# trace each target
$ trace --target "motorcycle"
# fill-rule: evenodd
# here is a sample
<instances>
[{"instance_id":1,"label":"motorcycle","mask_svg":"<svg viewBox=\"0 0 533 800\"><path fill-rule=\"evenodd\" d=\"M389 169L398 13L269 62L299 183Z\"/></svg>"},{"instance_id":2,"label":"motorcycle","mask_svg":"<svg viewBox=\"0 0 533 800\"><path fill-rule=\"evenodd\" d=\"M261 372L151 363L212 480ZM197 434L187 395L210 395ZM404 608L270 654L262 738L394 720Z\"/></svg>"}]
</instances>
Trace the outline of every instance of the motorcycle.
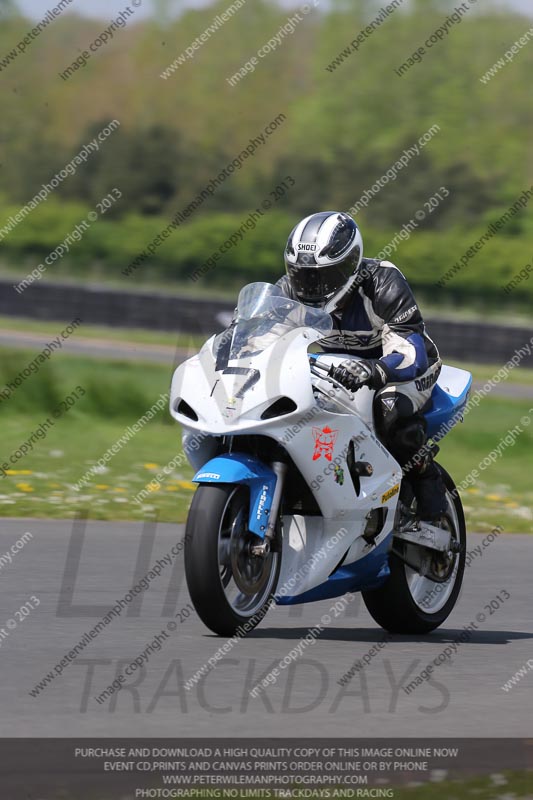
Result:
<instances>
[{"instance_id":1,"label":"motorcycle","mask_svg":"<svg viewBox=\"0 0 533 800\"><path fill-rule=\"evenodd\" d=\"M372 406L374 392L365 386L353 394L335 378L335 370L347 355L321 352L319 342L333 332L330 314L282 296L277 286L253 282L240 292L235 318L225 331L210 338L197 354L176 368L171 384L170 413L183 427L183 449L196 473L192 480L198 484L188 515L185 538L185 572L192 603L205 625L218 635L244 635L257 626L273 603L284 605L320 601L360 591L373 620L390 632L424 634L440 626L455 607L465 569L466 533L462 503L450 475L438 464L446 487L447 511L434 525L419 522L409 476L375 434ZM431 447L459 419L468 399L472 378L469 372L444 365L425 413Z\"/></svg>"}]
</instances>

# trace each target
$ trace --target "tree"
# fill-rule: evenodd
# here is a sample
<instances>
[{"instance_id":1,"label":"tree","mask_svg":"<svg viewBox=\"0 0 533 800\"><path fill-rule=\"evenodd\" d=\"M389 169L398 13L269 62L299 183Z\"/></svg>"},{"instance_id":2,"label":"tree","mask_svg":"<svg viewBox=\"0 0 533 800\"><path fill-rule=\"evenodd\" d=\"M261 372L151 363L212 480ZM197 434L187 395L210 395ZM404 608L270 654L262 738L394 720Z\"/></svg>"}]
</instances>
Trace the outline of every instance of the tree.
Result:
<instances>
[{"instance_id":1,"label":"tree","mask_svg":"<svg viewBox=\"0 0 533 800\"><path fill-rule=\"evenodd\" d=\"M118 188L122 193L122 199L110 211L110 215L121 215L128 211L135 211L148 215L161 214L167 211L176 193L179 182L179 167L182 160L178 133L162 125L154 125L143 129L128 130L121 128L102 144L99 150L77 169L76 175L62 186L61 192L63 196L78 199L94 205L113 188ZM73 148L72 157L105 126L101 120L84 132L78 144Z\"/></svg>"}]
</instances>

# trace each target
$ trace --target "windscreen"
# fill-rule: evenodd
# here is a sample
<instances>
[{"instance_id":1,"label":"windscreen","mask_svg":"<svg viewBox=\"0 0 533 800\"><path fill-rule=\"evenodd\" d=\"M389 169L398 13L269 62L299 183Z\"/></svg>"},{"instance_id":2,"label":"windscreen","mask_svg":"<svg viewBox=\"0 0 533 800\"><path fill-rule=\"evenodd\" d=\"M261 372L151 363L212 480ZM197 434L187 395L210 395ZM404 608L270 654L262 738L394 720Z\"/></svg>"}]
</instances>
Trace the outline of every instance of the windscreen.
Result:
<instances>
[{"instance_id":1,"label":"windscreen","mask_svg":"<svg viewBox=\"0 0 533 800\"><path fill-rule=\"evenodd\" d=\"M258 282L247 285L241 290L238 301L236 322L229 357L235 359L255 355L271 346L278 338L291 330L306 327L312 328L325 336L331 333L333 325L330 315L322 310L306 306L283 295L279 287L271 284Z\"/></svg>"}]
</instances>

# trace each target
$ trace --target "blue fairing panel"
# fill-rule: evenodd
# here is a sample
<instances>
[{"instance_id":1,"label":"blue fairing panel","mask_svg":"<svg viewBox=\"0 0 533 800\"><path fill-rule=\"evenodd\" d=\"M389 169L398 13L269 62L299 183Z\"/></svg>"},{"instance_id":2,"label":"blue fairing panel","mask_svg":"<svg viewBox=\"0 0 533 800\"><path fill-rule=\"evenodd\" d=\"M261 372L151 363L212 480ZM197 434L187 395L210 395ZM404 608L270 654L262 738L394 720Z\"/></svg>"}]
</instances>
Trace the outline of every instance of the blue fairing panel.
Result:
<instances>
[{"instance_id":1,"label":"blue fairing panel","mask_svg":"<svg viewBox=\"0 0 533 800\"><path fill-rule=\"evenodd\" d=\"M275 487L277 479L275 474L269 467L258 460L248 455L240 453L232 453L216 457L204 465L196 474L192 480L197 483L247 485L250 489L250 508L249 529L255 534L263 538L266 531Z\"/></svg>"},{"instance_id":2,"label":"blue fairing panel","mask_svg":"<svg viewBox=\"0 0 533 800\"><path fill-rule=\"evenodd\" d=\"M454 424L459 420L468 400L472 382L472 376L458 396L455 396L445 390L437 383L434 388L431 399L431 406L424 415L426 419L428 428L428 436L436 440L443 438L450 429L450 424Z\"/></svg>"},{"instance_id":3,"label":"blue fairing panel","mask_svg":"<svg viewBox=\"0 0 533 800\"><path fill-rule=\"evenodd\" d=\"M296 596L290 596L276 597L276 603L280 605L291 605L311 602L338 597L348 592L356 592L379 588L390 577L390 570L388 564L388 556L392 532L368 554L351 564L342 566L328 577L327 581L308 591Z\"/></svg>"}]
</instances>

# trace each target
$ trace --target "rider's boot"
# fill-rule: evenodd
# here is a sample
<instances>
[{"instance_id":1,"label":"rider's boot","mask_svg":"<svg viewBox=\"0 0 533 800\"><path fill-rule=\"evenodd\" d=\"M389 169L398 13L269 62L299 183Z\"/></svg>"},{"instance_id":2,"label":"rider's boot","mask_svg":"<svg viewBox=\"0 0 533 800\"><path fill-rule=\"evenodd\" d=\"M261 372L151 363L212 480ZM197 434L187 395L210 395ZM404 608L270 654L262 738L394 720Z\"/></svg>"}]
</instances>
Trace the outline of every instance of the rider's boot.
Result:
<instances>
[{"instance_id":1,"label":"rider's boot","mask_svg":"<svg viewBox=\"0 0 533 800\"><path fill-rule=\"evenodd\" d=\"M445 514L448 506L444 482L440 471L433 458L433 454L428 452L420 464L411 469L409 477L412 489L417 501L417 515L420 520L433 523Z\"/></svg>"},{"instance_id":2,"label":"rider's boot","mask_svg":"<svg viewBox=\"0 0 533 800\"><path fill-rule=\"evenodd\" d=\"M433 524L447 511L447 502L446 491L440 470L434 460L439 447L427 445L428 440L426 422L421 414L415 414L410 418L402 420L396 427L389 442L389 448L402 467L403 473L409 484L417 502L416 518Z\"/></svg>"}]
</instances>

